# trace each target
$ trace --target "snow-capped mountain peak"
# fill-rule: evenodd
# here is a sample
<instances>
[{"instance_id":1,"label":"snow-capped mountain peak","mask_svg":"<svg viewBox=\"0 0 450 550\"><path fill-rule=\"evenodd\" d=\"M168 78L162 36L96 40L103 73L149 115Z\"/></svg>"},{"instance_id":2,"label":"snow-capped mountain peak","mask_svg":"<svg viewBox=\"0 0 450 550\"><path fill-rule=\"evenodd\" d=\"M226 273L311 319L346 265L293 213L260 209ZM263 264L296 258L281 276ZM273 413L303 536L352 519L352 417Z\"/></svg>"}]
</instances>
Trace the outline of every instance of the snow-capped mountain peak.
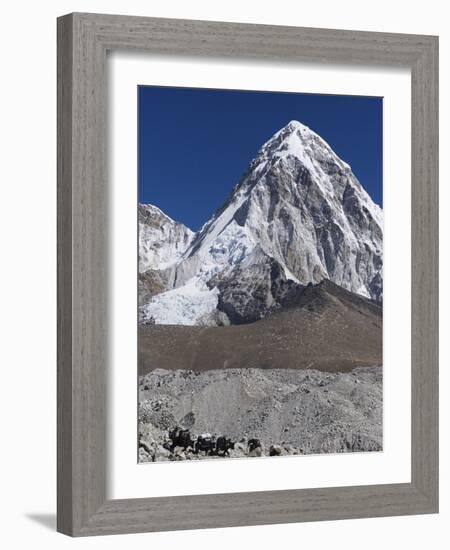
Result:
<instances>
[{"instance_id":1,"label":"snow-capped mountain peak","mask_svg":"<svg viewBox=\"0 0 450 550\"><path fill-rule=\"evenodd\" d=\"M348 164L344 162L318 134L298 121L292 120L264 143L225 203L196 234L177 226L177 238L182 237L182 242L169 251L170 259L154 258L149 262L150 250L145 264L165 271L171 288L180 288L179 296L185 284L192 294L192 278L202 282L194 288L220 287L222 293L217 299L217 307L241 315L232 304L224 304L225 296L234 301L226 287L233 288L233 297L240 293L240 305L247 299L256 301L250 310L262 315L276 298L273 288L285 288L288 281L303 285L328 279L353 292L378 300L382 298L382 212L359 183ZM165 220L163 225L172 227L176 222ZM195 320L191 310L188 318ZM255 292L255 277L259 279ZM155 212L160 221L162 213Z\"/></svg>"},{"instance_id":2,"label":"snow-capped mountain peak","mask_svg":"<svg viewBox=\"0 0 450 550\"><path fill-rule=\"evenodd\" d=\"M154 205L148 204L138 204L138 211L139 235L139 269L140 273L146 272L150 269L155 269L160 270L168 267L180 259L183 253L189 245L194 235L192 231L181 223L176 222Z\"/></svg>"}]
</instances>

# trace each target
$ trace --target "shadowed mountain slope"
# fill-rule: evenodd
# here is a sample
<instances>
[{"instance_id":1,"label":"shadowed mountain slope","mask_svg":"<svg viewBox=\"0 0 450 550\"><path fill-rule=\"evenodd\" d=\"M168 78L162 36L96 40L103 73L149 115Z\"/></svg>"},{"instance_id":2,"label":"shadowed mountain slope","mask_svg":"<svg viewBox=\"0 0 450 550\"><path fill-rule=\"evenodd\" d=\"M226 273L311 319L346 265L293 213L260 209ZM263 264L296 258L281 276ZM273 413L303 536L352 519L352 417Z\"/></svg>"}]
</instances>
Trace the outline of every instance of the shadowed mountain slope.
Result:
<instances>
[{"instance_id":1,"label":"shadowed mountain slope","mask_svg":"<svg viewBox=\"0 0 450 550\"><path fill-rule=\"evenodd\" d=\"M139 371L141 375L157 368L202 370L228 368L268 368L313 369L331 371L347 371L356 367L382 364L382 311L380 306L371 301L338 286L327 280L299 289L285 297L283 306L259 321L250 324L221 327L208 327L165 325L139 326Z\"/></svg>"}]
</instances>

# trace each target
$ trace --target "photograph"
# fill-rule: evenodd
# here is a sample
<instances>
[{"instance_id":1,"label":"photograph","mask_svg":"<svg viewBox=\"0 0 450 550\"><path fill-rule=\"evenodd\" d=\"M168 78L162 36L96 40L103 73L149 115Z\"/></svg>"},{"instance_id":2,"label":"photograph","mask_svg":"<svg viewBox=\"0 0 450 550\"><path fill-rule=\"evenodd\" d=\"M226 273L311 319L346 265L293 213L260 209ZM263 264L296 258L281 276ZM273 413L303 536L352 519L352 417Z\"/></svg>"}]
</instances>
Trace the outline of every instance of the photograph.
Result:
<instances>
[{"instance_id":1,"label":"photograph","mask_svg":"<svg viewBox=\"0 0 450 550\"><path fill-rule=\"evenodd\" d=\"M137 248L138 280L138 463L383 451L383 97L150 86L138 86L138 243Z\"/></svg>"}]
</instances>

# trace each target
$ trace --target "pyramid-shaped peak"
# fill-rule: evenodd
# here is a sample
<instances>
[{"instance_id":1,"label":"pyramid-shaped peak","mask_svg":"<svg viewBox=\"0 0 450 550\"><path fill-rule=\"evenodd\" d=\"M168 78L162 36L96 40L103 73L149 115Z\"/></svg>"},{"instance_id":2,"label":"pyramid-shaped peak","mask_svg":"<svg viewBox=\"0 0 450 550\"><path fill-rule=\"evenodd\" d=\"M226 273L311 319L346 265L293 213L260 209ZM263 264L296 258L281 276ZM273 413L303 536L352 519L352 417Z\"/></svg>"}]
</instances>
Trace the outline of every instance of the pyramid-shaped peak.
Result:
<instances>
[{"instance_id":1,"label":"pyramid-shaped peak","mask_svg":"<svg viewBox=\"0 0 450 550\"><path fill-rule=\"evenodd\" d=\"M289 153L301 154L301 151L310 144L312 140L317 140L317 134L307 126L297 120L292 120L275 133L261 148L260 153L264 158L269 154L282 154L283 156ZM326 144L320 137L318 143ZM257 162L261 159L257 157Z\"/></svg>"},{"instance_id":2,"label":"pyramid-shaped peak","mask_svg":"<svg viewBox=\"0 0 450 550\"><path fill-rule=\"evenodd\" d=\"M265 146L274 147L278 147L287 142L296 142L301 146L304 141L308 141L317 134L307 126L297 120L292 120L279 130L266 142Z\"/></svg>"},{"instance_id":3,"label":"pyramid-shaped peak","mask_svg":"<svg viewBox=\"0 0 450 550\"><path fill-rule=\"evenodd\" d=\"M296 131L297 130L304 130L311 131L310 128L297 120L292 120L283 128L286 130Z\"/></svg>"}]
</instances>

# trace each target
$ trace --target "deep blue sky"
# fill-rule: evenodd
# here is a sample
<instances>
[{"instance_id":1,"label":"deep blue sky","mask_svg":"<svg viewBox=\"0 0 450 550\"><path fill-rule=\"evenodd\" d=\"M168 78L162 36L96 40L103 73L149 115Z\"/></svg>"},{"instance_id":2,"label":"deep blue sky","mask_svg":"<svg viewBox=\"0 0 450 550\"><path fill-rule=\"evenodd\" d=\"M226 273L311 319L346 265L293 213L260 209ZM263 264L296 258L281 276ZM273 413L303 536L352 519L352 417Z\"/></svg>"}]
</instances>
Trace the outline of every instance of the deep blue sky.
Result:
<instances>
[{"instance_id":1,"label":"deep blue sky","mask_svg":"<svg viewBox=\"0 0 450 550\"><path fill-rule=\"evenodd\" d=\"M382 98L269 92L258 92L138 86L139 146L139 202L155 204L174 219L196 230L222 205L260 147L278 130L294 119L304 123L326 140L337 154L352 167L354 173L376 203L382 205Z\"/></svg>"}]
</instances>

